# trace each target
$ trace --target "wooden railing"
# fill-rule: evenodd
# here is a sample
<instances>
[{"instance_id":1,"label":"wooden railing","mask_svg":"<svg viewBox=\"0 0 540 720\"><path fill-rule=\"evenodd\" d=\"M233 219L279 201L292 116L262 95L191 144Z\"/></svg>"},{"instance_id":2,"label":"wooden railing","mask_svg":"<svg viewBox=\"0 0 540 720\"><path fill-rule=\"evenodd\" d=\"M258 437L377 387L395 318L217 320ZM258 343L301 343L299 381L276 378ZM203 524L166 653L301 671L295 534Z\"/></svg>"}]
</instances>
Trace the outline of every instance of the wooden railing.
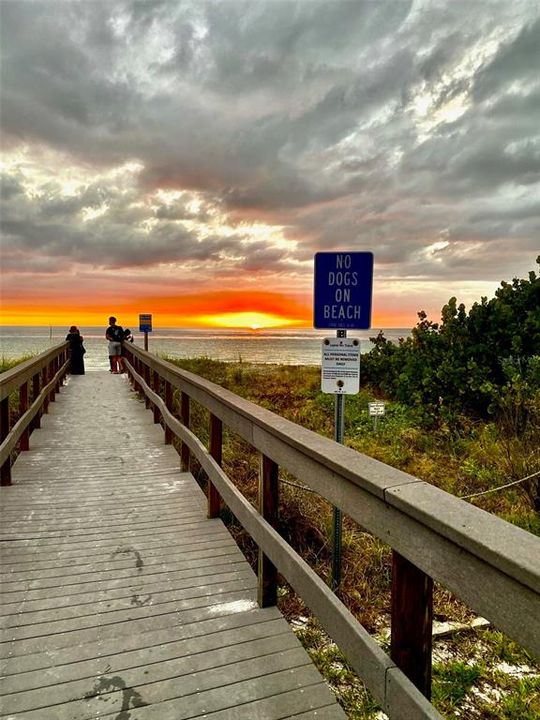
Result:
<instances>
[{"instance_id":1,"label":"wooden railing","mask_svg":"<svg viewBox=\"0 0 540 720\"><path fill-rule=\"evenodd\" d=\"M540 539L427 483L305 429L210 382L132 346L126 346L126 365L135 386L153 409L155 422L163 422L168 443L174 435L181 440L180 460L182 469L187 470L191 453L208 476L208 517L217 517L222 499L259 546L258 595L261 606L276 604L278 570L317 617L390 718L441 718L429 701L431 680L432 584L435 579L533 654L540 656ZM391 653L390 658L315 573L275 531L280 467L285 469L393 548ZM244 498L221 468L222 425L237 433L260 453L259 512ZM194 400L210 412L208 449L190 429L190 402ZM173 388L180 393L180 419L173 414Z\"/></svg>"},{"instance_id":2,"label":"wooden railing","mask_svg":"<svg viewBox=\"0 0 540 720\"><path fill-rule=\"evenodd\" d=\"M36 357L19 364L0 375L0 485L11 485L11 461L14 450L28 450L30 433L36 428L40 428L40 417L48 408L49 402L53 402L69 366L68 353L68 343L63 342ZM11 403L15 402L18 418L11 429L10 395L12 396Z\"/></svg>"}]
</instances>

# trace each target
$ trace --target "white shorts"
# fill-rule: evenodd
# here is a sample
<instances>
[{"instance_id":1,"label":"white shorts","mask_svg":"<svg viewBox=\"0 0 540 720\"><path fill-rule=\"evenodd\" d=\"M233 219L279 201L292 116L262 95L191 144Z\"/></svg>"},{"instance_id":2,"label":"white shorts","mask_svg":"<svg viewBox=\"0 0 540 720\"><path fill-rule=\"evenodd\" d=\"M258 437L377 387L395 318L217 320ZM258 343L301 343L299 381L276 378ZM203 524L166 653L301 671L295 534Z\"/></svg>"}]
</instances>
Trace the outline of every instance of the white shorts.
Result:
<instances>
[{"instance_id":1,"label":"white shorts","mask_svg":"<svg viewBox=\"0 0 540 720\"><path fill-rule=\"evenodd\" d=\"M108 350L109 356L120 356L121 352L122 346L120 342L113 341L109 341L108 346Z\"/></svg>"}]
</instances>

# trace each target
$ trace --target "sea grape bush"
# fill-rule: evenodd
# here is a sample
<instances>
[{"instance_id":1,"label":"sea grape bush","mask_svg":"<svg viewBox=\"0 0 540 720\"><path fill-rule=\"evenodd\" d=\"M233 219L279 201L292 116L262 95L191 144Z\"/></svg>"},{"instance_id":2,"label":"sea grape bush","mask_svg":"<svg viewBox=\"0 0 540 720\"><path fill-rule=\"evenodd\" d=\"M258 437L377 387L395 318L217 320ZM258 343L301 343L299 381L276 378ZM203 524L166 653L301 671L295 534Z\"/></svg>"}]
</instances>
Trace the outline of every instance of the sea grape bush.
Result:
<instances>
[{"instance_id":1,"label":"sea grape bush","mask_svg":"<svg viewBox=\"0 0 540 720\"><path fill-rule=\"evenodd\" d=\"M453 296L442 309L440 324L429 320L424 310L418 313L419 320L409 337L396 344L389 342L381 331L372 341L375 347L362 359L362 378L393 399L422 409L426 423L450 422L460 415L470 415L481 418L507 413L509 405L513 403L519 422L527 422L538 403L531 402L540 392L540 277L532 270L527 279L515 279L511 282L502 282L493 299L483 298L472 306L469 312Z\"/></svg>"}]
</instances>

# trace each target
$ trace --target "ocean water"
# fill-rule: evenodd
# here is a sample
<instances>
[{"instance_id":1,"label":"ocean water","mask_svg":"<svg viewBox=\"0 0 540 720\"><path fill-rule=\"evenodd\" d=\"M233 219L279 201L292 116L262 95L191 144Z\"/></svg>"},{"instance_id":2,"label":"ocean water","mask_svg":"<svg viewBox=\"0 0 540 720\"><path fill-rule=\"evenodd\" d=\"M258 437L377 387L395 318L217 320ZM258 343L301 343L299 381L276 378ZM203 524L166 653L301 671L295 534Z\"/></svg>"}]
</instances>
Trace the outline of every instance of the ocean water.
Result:
<instances>
[{"instance_id":1,"label":"ocean water","mask_svg":"<svg viewBox=\"0 0 540 720\"><path fill-rule=\"evenodd\" d=\"M335 337L335 331L316 330L307 328L280 330L242 330L162 328L149 334L148 350L156 355L180 358L207 357L230 362L241 360L245 362L302 365L321 365L321 345L323 337ZM69 328L37 326L0 326L0 357L7 359L18 358L28 354L38 354L65 339ZM87 371L108 369L109 365L105 327L88 327L80 326L86 350L85 363ZM372 346L369 338L377 336L379 328L363 331L348 331L348 336L360 339L362 353L368 352ZM382 330L389 341L397 342L400 337L408 337L410 329L394 328ZM144 347L144 335L134 331L135 344Z\"/></svg>"}]
</instances>

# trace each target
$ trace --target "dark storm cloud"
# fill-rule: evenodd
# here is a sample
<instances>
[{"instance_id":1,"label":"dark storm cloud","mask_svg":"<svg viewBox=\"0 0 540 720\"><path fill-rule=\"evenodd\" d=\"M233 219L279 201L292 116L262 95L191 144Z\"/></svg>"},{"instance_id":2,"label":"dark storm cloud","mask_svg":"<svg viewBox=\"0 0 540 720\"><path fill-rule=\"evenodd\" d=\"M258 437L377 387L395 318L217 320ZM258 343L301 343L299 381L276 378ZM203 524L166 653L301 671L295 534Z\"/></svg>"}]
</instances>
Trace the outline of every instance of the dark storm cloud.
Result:
<instances>
[{"instance_id":1,"label":"dark storm cloud","mask_svg":"<svg viewBox=\"0 0 540 720\"><path fill-rule=\"evenodd\" d=\"M526 24L512 43L504 44L492 60L478 75L474 83L474 95L476 100L483 100L488 99L499 92L502 88L517 81L531 81L538 85L538 71L540 67L540 18L535 21Z\"/></svg>"},{"instance_id":2,"label":"dark storm cloud","mask_svg":"<svg viewBox=\"0 0 540 720\"><path fill-rule=\"evenodd\" d=\"M19 179L15 176L5 172L0 175L0 198L3 200L10 201L18 195L20 195L25 191Z\"/></svg>"},{"instance_id":3,"label":"dark storm cloud","mask_svg":"<svg viewBox=\"0 0 540 720\"><path fill-rule=\"evenodd\" d=\"M267 273L274 273L290 271L291 267L287 260L287 254L286 250L278 248L269 248L264 242L259 243L251 243L245 250L244 258L241 264L242 269L251 272L255 272L259 275Z\"/></svg>"},{"instance_id":4,"label":"dark storm cloud","mask_svg":"<svg viewBox=\"0 0 540 720\"><path fill-rule=\"evenodd\" d=\"M71 195L52 183L30 192L24 169L5 170L2 222L8 245L89 264L138 265L208 260L229 270L235 263L246 271L291 272L295 259L305 263L317 249L374 249L381 272L429 277L447 275L500 279L500 244L504 240L524 267L532 266L531 249L538 226L540 159L540 8L531 2L464 3L366 2L19 2L4 0L0 7L2 23L1 117L5 151L44 146L88 172L88 181ZM242 229L197 233L196 223L209 224L218 213L223 223L260 218L286 228L284 234L298 243L295 250L252 242L248 254ZM142 166L127 189L116 177L103 175L131 160ZM194 205L189 196L162 203L155 198L156 189L196 192L203 201ZM482 257L481 246L490 247L489 258ZM435 251L428 250L441 241L449 244Z\"/></svg>"},{"instance_id":5,"label":"dark storm cloud","mask_svg":"<svg viewBox=\"0 0 540 720\"><path fill-rule=\"evenodd\" d=\"M111 192L100 186L86 188L80 196L58 198L54 187L50 187L51 195L31 199L19 191L15 203L9 194L1 208L4 253L13 254L25 250L37 257L51 256L67 262L90 264L99 267L117 267L153 265L162 263L218 260L223 252L235 250L238 239L210 236L201 239L182 225L165 218L154 224L150 230L145 229L144 223L159 214L140 207L130 207L122 201L123 194ZM104 214L88 222L82 221L81 214L85 209L93 209L106 206Z\"/></svg>"},{"instance_id":6,"label":"dark storm cloud","mask_svg":"<svg viewBox=\"0 0 540 720\"><path fill-rule=\"evenodd\" d=\"M7 253L12 249L26 250L36 254L62 258L66 261L88 264L104 268L134 267L164 263L219 260L221 252L236 249L236 242L220 237L208 237L203 240L197 240L186 230L176 225L161 225L150 234L142 230L106 223L94 223L90 229L51 222L44 223L5 218L2 223L5 240L4 248Z\"/></svg>"}]
</instances>

